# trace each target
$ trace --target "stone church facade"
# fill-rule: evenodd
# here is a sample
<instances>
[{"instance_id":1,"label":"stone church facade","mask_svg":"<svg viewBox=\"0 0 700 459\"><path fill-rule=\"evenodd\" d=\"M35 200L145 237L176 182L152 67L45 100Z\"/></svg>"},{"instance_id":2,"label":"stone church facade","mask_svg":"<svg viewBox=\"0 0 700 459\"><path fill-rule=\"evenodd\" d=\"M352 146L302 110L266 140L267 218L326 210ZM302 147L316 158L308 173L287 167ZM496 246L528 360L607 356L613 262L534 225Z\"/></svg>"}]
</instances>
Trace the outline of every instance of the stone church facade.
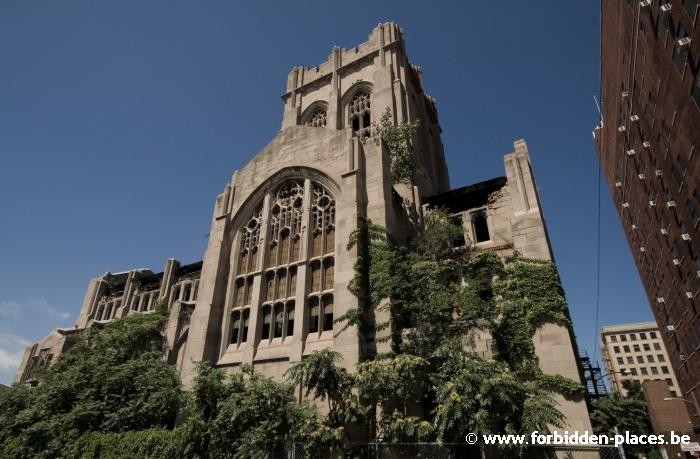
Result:
<instances>
[{"instance_id":1,"label":"stone church facade","mask_svg":"<svg viewBox=\"0 0 700 459\"><path fill-rule=\"evenodd\" d=\"M235 173L215 202L208 244L202 261L185 266L170 258L161 272L142 269L106 274L90 281L75 328L58 329L26 351L15 381L32 384L36 368L50 364L73 343L79 330L132 314L152 312L156 301L165 301L169 308L166 336L168 361L177 367L186 386L192 383L196 363L204 360L231 371L245 362L267 376L280 377L289 366L317 349L331 347L343 355L343 364L352 370L361 356L357 330L336 325L333 319L358 306L347 286L354 273L355 251L345 248L350 235L357 227L359 217L366 217L386 228L399 241L409 238L429 207L446 207L464 227L464 238L477 250L491 250L507 256L515 250L530 258L553 259L526 144L521 140L514 142L514 151L504 156L505 176L457 189L450 189L435 100L423 91L420 68L410 63L406 55L402 30L394 23L380 23L366 42L352 49L333 48L327 60L316 67L295 67L288 76L281 130L249 163ZM414 186L392 184L386 147L368 138L371 125L389 108L395 123L420 119L421 126L412 143L417 156L418 171ZM567 328L548 323L539 328L534 339L542 370L581 381L574 347ZM585 402L559 398L560 408L566 416L569 430L591 430ZM489 357L490 337L482 336L475 350Z\"/></svg>"}]
</instances>

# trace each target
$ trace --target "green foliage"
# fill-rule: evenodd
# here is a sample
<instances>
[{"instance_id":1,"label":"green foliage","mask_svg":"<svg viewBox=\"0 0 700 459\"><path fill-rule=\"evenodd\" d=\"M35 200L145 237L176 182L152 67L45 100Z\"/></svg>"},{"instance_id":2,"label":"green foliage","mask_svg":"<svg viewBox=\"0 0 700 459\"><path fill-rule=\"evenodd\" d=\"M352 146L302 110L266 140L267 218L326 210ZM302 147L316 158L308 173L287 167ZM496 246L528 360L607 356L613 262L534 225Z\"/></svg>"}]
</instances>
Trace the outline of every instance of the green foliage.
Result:
<instances>
[{"instance_id":1,"label":"green foliage","mask_svg":"<svg viewBox=\"0 0 700 459\"><path fill-rule=\"evenodd\" d=\"M387 147L389 154L392 179L394 184L403 183L410 184L414 182L416 171L416 165L415 156L412 151L411 146L411 140L420 126L420 121L416 120L411 122L406 122L395 125L393 119L391 110L387 107L381 118L379 123L373 123L371 136L377 143L380 139Z\"/></svg>"},{"instance_id":2,"label":"green foliage","mask_svg":"<svg viewBox=\"0 0 700 459\"><path fill-rule=\"evenodd\" d=\"M447 212L436 210L426 215L424 229L407 248L398 246L383 229L367 221L362 221L348 247L357 247L359 258L351 287L363 306L358 318L360 331L369 328L361 320L380 307L391 311L392 353L360 362L355 382L360 404L364 407L371 437L397 441L461 441L465 432L494 433L518 433L534 430L546 432L552 427L562 425L564 419L554 398L557 393L569 398L581 398L584 390L583 385L562 376L542 374L534 351L533 338L536 328L548 322L570 327L568 311L558 275L553 263L523 258L517 254L504 261L495 254L486 252L472 256L454 251L451 243L462 231L450 222ZM489 331L494 339L494 358L486 360L470 353L472 337ZM534 451L519 449L518 454L533 457Z\"/></svg>"},{"instance_id":3,"label":"green foliage","mask_svg":"<svg viewBox=\"0 0 700 459\"><path fill-rule=\"evenodd\" d=\"M129 316L102 327L87 330L75 345L41 375L41 383L36 389L18 385L0 394L0 457L17 458L110 458L233 457L238 458L259 457L262 452L277 454L291 441L300 441L308 448L323 448L343 438L343 429L326 427L315 410L307 404L299 404L294 400L292 387L254 373L249 366L226 379L222 371L200 364L193 389L187 398L183 396L175 369L163 363L161 330L165 317L164 310L154 314ZM175 428L175 419L179 412L183 422Z\"/></svg>"},{"instance_id":4,"label":"green foliage","mask_svg":"<svg viewBox=\"0 0 700 459\"><path fill-rule=\"evenodd\" d=\"M389 323L376 323L374 313L384 299L388 298L398 288L395 274L399 268L397 257L397 248L395 243L383 228L360 216L358 220L358 229L351 234L346 250L357 249L357 254L354 269L355 273L353 279L349 283L348 288L358 299L358 308L350 310L336 319L336 323L344 323L341 332L352 326L357 327L362 347L362 357L373 356L377 331L387 328Z\"/></svg>"},{"instance_id":5,"label":"green foliage","mask_svg":"<svg viewBox=\"0 0 700 459\"><path fill-rule=\"evenodd\" d=\"M322 447L326 442L342 436L342 429L333 429L323 426L316 411L306 403L299 404L294 400L292 386L276 382L259 374L251 373L242 378L242 387L231 387L227 397L219 401L217 415L208 422L210 440L207 452L209 456L219 458L238 458L259 457L266 454L275 457L283 455L285 446L293 441L299 442L310 448ZM238 386L238 380L233 385Z\"/></svg>"},{"instance_id":6,"label":"green foliage","mask_svg":"<svg viewBox=\"0 0 700 459\"><path fill-rule=\"evenodd\" d=\"M464 436L465 431L479 434L488 433L520 433L533 430L546 431L552 426L561 426L564 417L556 408L552 394L533 382L525 382L503 362L473 358L463 353L451 353L439 370L436 376L438 405L436 410L435 423L439 441L457 441Z\"/></svg>"},{"instance_id":7,"label":"green foliage","mask_svg":"<svg viewBox=\"0 0 700 459\"><path fill-rule=\"evenodd\" d=\"M67 444L62 457L81 459L111 459L134 458L167 459L178 457L186 457L187 445L187 439L182 429L170 430L159 428L145 430L114 433L92 432L84 434L71 443Z\"/></svg>"},{"instance_id":8,"label":"green foliage","mask_svg":"<svg viewBox=\"0 0 700 459\"><path fill-rule=\"evenodd\" d=\"M622 397L617 394L596 401L591 412L591 419L595 433L615 434L615 426L620 432L629 431L639 435L652 433L646 401L641 390L641 384L636 381L623 381L623 387L628 391L626 396ZM640 445L625 445L625 449L630 453L643 453L648 454L653 448Z\"/></svg>"},{"instance_id":9,"label":"green foliage","mask_svg":"<svg viewBox=\"0 0 700 459\"><path fill-rule=\"evenodd\" d=\"M176 371L162 361L164 309L148 315L134 315L85 331L77 343L40 376L42 383L32 390L18 385L0 394L0 457L17 458L119 458L211 457L222 458L276 457L283 454L290 442L302 444L309 455L322 451L342 451L347 445L346 426L365 427L371 438L395 442L436 441L461 442L465 433L521 433L536 430L544 432L564 422L554 396L582 397L583 386L562 376L542 374L531 342L536 329L547 322L571 327L561 283L553 264L514 256L504 260L492 253L471 254L466 250L455 251L451 243L461 232L444 211L436 210L426 215L424 228L407 247L401 247L381 227L361 218L347 248L358 250L354 276L348 287L358 298L359 307L336 319L346 327L357 327L363 351L355 376L340 366L340 354L329 349L316 351L290 367L285 382L273 381L245 365L231 375L201 363L191 392L183 395ZM638 389L630 387L630 398L600 401L593 417L601 433L613 425L642 433L639 415L647 409ZM493 335L493 359L472 354L473 338L485 332ZM391 352L378 356L374 351L380 330L390 330ZM322 416L311 403L295 400L295 390L327 404L327 416ZM534 458L545 451L522 448L508 450L508 454ZM376 323L376 310L389 310L390 322Z\"/></svg>"},{"instance_id":10,"label":"green foliage","mask_svg":"<svg viewBox=\"0 0 700 459\"><path fill-rule=\"evenodd\" d=\"M298 363L291 366L286 375L290 383L295 386L300 386L306 389L305 393L307 397L313 393L313 399L327 400L329 412L329 419L332 425L341 425L346 419L347 412L339 412L341 407L346 406L351 397L351 391L354 381L351 375L343 368L338 366L342 354L330 349L324 349L319 351L315 351Z\"/></svg>"},{"instance_id":11,"label":"green foliage","mask_svg":"<svg viewBox=\"0 0 700 459\"><path fill-rule=\"evenodd\" d=\"M59 361L41 374L41 385L31 390L16 385L0 396L0 411L11 420L0 423L0 457L60 457L65 447L89 432L117 432L172 427L182 399L179 378L174 369L163 362L161 328L166 315L160 310L154 314L129 316L100 328L88 329L72 348L62 355Z\"/></svg>"},{"instance_id":12,"label":"green foliage","mask_svg":"<svg viewBox=\"0 0 700 459\"><path fill-rule=\"evenodd\" d=\"M464 235L464 229L452 221L448 212L443 209L434 209L427 213L426 212L423 230L419 233L416 243L416 251L421 257L436 261L448 259L453 257L455 253L454 242L457 238Z\"/></svg>"}]
</instances>

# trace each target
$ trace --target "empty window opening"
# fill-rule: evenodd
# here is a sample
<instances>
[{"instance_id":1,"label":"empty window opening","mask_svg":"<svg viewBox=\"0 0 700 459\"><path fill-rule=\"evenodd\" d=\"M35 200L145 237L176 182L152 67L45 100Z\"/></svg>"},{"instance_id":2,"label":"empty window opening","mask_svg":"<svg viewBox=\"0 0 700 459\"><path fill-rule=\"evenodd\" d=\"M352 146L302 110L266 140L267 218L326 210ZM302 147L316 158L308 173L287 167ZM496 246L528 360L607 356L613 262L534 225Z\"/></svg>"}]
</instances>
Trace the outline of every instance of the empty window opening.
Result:
<instances>
[{"instance_id":1,"label":"empty window opening","mask_svg":"<svg viewBox=\"0 0 700 459\"><path fill-rule=\"evenodd\" d=\"M489 231L487 218L485 212L481 211L473 214L472 217L472 223L474 235L475 239L477 243L489 241L491 239Z\"/></svg>"}]
</instances>

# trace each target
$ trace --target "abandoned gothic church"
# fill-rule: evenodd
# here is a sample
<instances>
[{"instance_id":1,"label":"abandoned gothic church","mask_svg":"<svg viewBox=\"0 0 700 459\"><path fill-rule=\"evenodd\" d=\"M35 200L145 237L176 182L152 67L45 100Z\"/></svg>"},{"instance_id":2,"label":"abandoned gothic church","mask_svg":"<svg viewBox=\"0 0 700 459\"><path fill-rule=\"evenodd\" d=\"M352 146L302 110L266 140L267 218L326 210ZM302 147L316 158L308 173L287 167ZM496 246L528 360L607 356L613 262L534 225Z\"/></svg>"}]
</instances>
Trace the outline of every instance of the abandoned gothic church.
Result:
<instances>
[{"instance_id":1,"label":"abandoned gothic church","mask_svg":"<svg viewBox=\"0 0 700 459\"><path fill-rule=\"evenodd\" d=\"M16 377L17 383L33 383L36 368L50 364L73 343L79 330L129 315L150 312L158 301L166 302L170 311L165 334L168 347L166 360L177 367L186 386L192 383L197 362L206 361L231 371L245 362L267 376L280 377L290 365L316 350L330 347L343 354L343 365L353 369L361 354L356 328L335 325L333 320L357 305L357 298L347 289L354 272L356 252L345 247L361 216L385 227L398 241L406 240L429 207L446 207L464 227L464 238L477 250L490 250L506 256L516 250L529 258L551 260L552 254L525 141L514 141L514 151L504 156L505 176L461 188L450 190L435 100L423 91L420 68L410 63L406 55L403 32L395 23L382 23L372 31L367 41L351 49L333 48L327 61L313 67L296 67L288 75L281 128L277 135L240 170L236 171L215 202L208 245L201 262L184 265L174 259L167 260L161 272L142 269L104 274L90 282L74 329L58 329L26 350ZM419 119L422 123L413 140L418 173L412 186L393 183L385 144L367 140L372 126L388 108L395 124ZM533 339L543 371L581 381L572 339L567 328L550 322L540 327ZM568 430L592 430L585 402L559 398L560 410L566 415ZM476 342L476 351L488 358L491 342L485 338Z\"/></svg>"}]
</instances>

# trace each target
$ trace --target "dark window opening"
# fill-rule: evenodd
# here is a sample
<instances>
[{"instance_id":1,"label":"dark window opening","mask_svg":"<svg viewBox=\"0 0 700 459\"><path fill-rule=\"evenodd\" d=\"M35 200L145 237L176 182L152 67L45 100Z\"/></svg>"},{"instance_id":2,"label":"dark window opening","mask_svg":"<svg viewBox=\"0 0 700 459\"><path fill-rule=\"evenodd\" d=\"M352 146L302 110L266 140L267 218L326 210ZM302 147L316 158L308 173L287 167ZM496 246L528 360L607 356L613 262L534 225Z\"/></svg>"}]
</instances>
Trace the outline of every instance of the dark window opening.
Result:
<instances>
[{"instance_id":1,"label":"dark window opening","mask_svg":"<svg viewBox=\"0 0 700 459\"><path fill-rule=\"evenodd\" d=\"M325 295L323 299L324 306L323 315L323 331L333 331L333 296L329 295Z\"/></svg>"},{"instance_id":2,"label":"dark window opening","mask_svg":"<svg viewBox=\"0 0 700 459\"><path fill-rule=\"evenodd\" d=\"M472 217L472 222L474 233L475 238L477 243L488 241L491 239L490 236L487 219L485 212L477 212Z\"/></svg>"},{"instance_id":3,"label":"dark window opening","mask_svg":"<svg viewBox=\"0 0 700 459\"><path fill-rule=\"evenodd\" d=\"M286 336L292 336L294 333L294 302L291 302L291 303L287 305L287 319Z\"/></svg>"},{"instance_id":4,"label":"dark window opening","mask_svg":"<svg viewBox=\"0 0 700 459\"><path fill-rule=\"evenodd\" d=\"M317 297L313 297L309 299L309 333L317 333L319 330L319 306Z\"/></svg>"},{"instance_id":5,"label":"dark window opening","mask_svg":"<svg viewBox=\"0 0 700 459\"><path fill-rule=\"evenodd\" d=\"M277 304L275 307L275 316L274 333L273 337L278 338L282 337L284 328L284 314L283 305Z\"/></svg>"},{"instance_id":6,"label":"dark window opening","mask_svg":"<svg viewBox=\"0 0 700 459\"><path fill-rule=\"evenodd\" d=\"M271 308L268 306L263 309L263 314L262 335L262 339L269 339L271 330Z\"/></svg>"},{"instance_id":7,"label":"dark window opening","mask_svg":"<svg viewBox=\"0 0 700 459\"><path fill-rule=\"evenodd\" d=\"M247 340L249 325L249 310L245 310L243 313L242 327L241 332L241 337L240 342L244 344Z\"/></svg>"},{"instance_id":8,"label":"dark window opening","mask_svg":"<svg viewBox=\"0 0 700 459\"><path fill-rule=\"evenodd\" d=\"M233 316L233 321L231 337L230 342L232 344L238 344L239 335L241 322L240 321L240 314L239 312L235 312Z\"/></svg>"}]
</instances>

